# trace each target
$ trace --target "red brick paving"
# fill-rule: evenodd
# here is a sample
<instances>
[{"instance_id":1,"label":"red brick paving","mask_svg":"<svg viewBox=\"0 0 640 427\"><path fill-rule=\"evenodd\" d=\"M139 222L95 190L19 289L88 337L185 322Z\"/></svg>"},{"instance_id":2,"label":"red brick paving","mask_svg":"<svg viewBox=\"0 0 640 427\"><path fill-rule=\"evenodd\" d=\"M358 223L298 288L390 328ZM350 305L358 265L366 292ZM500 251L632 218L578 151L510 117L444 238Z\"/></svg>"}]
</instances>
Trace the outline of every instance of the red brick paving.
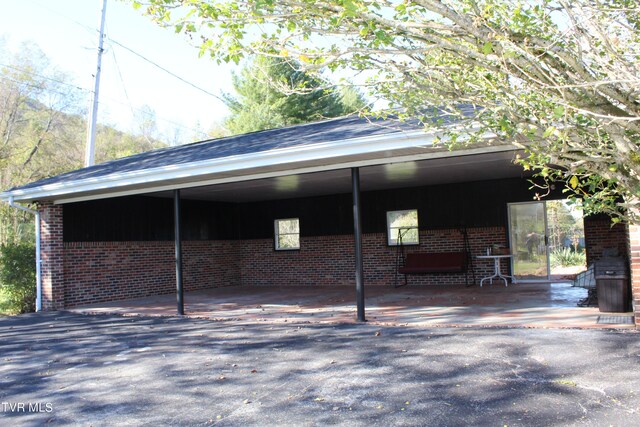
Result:
<instances>
[{"instance_id":1,"label":"red brick paving","mask_svg":"<svg viewBox=\"0 0 640 427\"><path fill-rule=\"evenodd\" d=\"M462 286L431 286L394 288L372 287L366 289L366 313L368 322L390 325L435 326L500 326L554 328L634 328L634 325L597 325L597 317L602 314L597 307L577 307L576 303L586 295L585 289L573 288L568 284L517 284L507 286L490 286L466 288ZM185 294L185 313L189 316L226 320L281 322L355 323L355 289L348 287L229 287L190 292ZM170 316L176 313L175 294L165 295L77 307L70 311L88 313L111 313L127 315Z\"/></svg>"}]
</instances>

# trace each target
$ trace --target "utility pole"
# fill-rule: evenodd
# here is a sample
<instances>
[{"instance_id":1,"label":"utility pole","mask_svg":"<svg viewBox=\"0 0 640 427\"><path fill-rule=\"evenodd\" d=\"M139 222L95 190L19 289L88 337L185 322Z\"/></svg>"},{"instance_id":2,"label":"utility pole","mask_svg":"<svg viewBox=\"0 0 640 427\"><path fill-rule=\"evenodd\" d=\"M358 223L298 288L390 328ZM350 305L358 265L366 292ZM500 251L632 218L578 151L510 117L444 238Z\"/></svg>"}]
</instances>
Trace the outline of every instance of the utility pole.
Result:
<instances>
[{"instance_id":1,"label":"utility pole","mask_svg":"<svg viewBox=\"0 0 640 427\"><path fill-rule=\"evenodd\" d=\"M94 165L95 140L98 105L100 80L102 56L103 52L104 31L107 1L108 0L103 0L98 48L97 65L94 81L94 89L92 94L91 107L89 111L88 123L86 140L85 167L88 167Z\"/></svg>"}]
</instances>

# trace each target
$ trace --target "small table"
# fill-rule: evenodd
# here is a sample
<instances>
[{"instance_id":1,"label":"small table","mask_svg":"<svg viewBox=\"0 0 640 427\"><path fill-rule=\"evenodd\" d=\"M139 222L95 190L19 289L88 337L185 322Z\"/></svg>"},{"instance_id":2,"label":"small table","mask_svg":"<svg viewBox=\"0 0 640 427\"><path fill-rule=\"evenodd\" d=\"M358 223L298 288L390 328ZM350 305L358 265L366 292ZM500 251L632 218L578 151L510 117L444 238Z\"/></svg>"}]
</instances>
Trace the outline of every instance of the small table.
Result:
<instances>
[{"instance_id":1,"label":"small table","mask_svg":"<svg viewBox=\"0 0 640 427\"><path fill-rule=\"evenodd\" d=\"M515 283L515 280L513 276L505 275L502 274L500 268L500 261L503 259L508 259L514 256L510 254L508 255L485 255L477 256L478 259L494 259L494 275L486 277L481 279L480 284L480 288L485 280L489 280L491 285L494 278L499 278L505 281L505 287L508 286L507 278L511 279L512 283Z\"/></svg>"}]
</instances>

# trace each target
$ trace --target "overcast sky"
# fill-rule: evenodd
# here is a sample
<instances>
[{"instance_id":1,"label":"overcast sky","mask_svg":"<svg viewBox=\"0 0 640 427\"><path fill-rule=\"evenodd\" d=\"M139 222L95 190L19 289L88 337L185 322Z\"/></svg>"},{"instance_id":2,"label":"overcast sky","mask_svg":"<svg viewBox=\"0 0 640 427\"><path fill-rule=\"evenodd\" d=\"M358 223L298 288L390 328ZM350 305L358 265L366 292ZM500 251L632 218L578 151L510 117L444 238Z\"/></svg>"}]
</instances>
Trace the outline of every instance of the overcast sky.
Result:
<instances>
[{"instance_id":1,"label":"overcast sky","mask_svg":"<svg viewBox=\"0 0 640 427\"><path fill-rule=\"evenodd\" d=\"M200 88L215 95L231 91L230 66L217 66L209 58L198 58L198 50L171 30L158 27L127 4L114 0L108 0L106 18L106 39L103 60L98 121L115 125L124 130L132 130L132 117L144 104L156 111L158 127L166 133L172 133L175 127L188 139L196 139L196 129L208 130L215 122L221 122L228 111L222 102L163 71L149 62L153 62ZM22 41L32 40L41 48L55 66L72 75L76 83L88 92L93 86L102 0L0 0L0 37L4 38L10 50L15 51ZM127 48L146 58L145 60L130 52Z\"/></svg>"}]
</instances>

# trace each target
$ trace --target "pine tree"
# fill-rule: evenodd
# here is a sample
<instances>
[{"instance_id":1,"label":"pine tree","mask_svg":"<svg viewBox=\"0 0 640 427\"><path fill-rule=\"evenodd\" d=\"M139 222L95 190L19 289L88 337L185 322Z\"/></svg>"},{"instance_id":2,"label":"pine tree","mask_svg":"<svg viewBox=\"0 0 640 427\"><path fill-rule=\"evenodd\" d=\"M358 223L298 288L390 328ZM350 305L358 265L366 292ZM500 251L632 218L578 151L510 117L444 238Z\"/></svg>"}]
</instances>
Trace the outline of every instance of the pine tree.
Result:
<instances>
[{"instance_id":1,"label":"pine tree","mask_svg":"<svg viewBox=\"0 0 640 427\"><path fill-rule=\"evenodd\" d=\"M339 89L326 80L300 70L296 62L259 56L250 64L242 69L239 75L233 75L233 83L237 96L226 95L224 98L231 113L225 124L231 133L237 134L315 121L352 114L364 107L365 103L363 96L351 87Z\"/></svg>"}]
</instances>

